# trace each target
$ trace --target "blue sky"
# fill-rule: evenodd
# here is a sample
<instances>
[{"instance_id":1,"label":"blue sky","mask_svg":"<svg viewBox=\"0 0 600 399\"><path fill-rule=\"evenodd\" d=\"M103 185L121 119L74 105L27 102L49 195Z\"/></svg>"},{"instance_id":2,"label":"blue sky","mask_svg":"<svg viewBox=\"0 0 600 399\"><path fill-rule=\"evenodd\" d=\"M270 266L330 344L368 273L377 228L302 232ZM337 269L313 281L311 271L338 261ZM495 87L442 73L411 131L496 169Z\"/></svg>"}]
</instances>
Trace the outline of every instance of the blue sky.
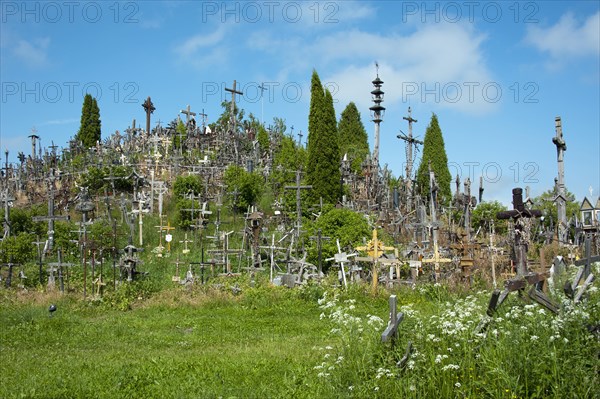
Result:
<instances>
[{"instance_id":1,"label":"blue sky","mask_svg":"<svg viewBox=\"0 0 600 399\"><path fill-rule=\"evenodd\" d=\"M209 122L215 121L221 112L220 103L235 78L246 95L237 100L241 107L269 124L274 116L285 118L289 130L307 132L310 76L314 67L333 94L338 115L350 101L356 102L373 146L373 126L369 114L371 82L375 77L375 60L379 63L379 76L384 82L386 112L381 129L380 163L389 165L396 176L404 173L405 149L396 135L408 129L404 117L410 104L416 122L413 134L422 137L433 112L439 117L452 174L478 181L483 173L486 199L510 203L510 188L530 186L533 197L552 187L557 170L554 137L554 118L561 115L567 148L565 158L567 187L580 201L592 186L594 198L600 193L600 5L598 1L549 2L413 2L409 1L235 2L144 1L108 2L37 2L1 1L0 52L0 147L9 149L12 161L20 150L29 155L31 129L35 127L44 147L54 142L62 147L77 131L85 91L98 97L104 137L127 128L135 117L139 124L145 119L141 102L150 95L156 108L152 121L172 121L188 103L193 111L207 113ZM261 100L257 86L263 82L269 89Z\"/></svg>"}]
</instances>

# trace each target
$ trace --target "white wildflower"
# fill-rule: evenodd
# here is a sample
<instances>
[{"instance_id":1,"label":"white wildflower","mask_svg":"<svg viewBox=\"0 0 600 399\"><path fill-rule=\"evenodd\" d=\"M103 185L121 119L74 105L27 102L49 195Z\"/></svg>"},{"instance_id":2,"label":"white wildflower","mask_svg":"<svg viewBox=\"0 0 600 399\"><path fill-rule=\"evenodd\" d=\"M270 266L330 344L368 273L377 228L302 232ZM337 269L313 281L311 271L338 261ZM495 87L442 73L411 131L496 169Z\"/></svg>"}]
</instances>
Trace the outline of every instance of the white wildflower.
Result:
<instances>
[{"instance_id":1,"label":"white wildflower","mask_svg":"<svg viewBox=\"0 0 600 399\"><path fill-rule=\"evenodd\" d=\"M531 341L536 341L540 338L538 336L534 335L533 334L530 338Z\"/></svg>"},{"instance_id":2,"label":"white wildflower","mask_svg":"<svg viewBox=\"0 0 600 399\"><path fill-rule=\"evenodd\" d=\"M456 388L460 388L461 387L461 383L460 382L456 382L455 385Z\"/></svg>"},{"instance_id":3,"label":"white wildflower","mask_svg":"<svg viewBox=\"0 0 600 399\"><path fill-rule=\"evenodd\" d=\"M448 364L442 368L442 371L451 370L458 370L460 367L457 365L452 364Z\"/></svg>"}]
</instances>

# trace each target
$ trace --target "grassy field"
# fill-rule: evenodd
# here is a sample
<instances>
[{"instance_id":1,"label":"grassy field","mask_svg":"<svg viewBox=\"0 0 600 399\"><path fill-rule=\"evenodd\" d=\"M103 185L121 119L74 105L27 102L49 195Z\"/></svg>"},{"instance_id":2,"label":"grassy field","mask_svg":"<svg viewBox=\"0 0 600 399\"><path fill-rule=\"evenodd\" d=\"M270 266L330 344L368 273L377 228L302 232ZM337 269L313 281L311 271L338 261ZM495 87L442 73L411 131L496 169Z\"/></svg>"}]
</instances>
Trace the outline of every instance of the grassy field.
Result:
<instances>
[{"instance_id":1,"label":"grassy field","mask_svg":"<svg viewBox=\"0 0 600 399\"><path fill-rule=\"evenodd\" d=\"M395 345L380 343L380 337L388 318L388 291L382 289L373 296L367 286L355 286L346 291L331 287L331 281L293 290L270 286L264 275L251 284L247 278L216 280L205 286L177 287L150 293L142 283L125 285L101 299L83 301L80 296L0 290L0 398L272 398L412 398L599 398L600 342L586 327L600 322L599 295L595 287L585 302L574 307L565 300L560 315L555 316L535 305L521 301L515 293L503 305L484 332L474 332L485 312L490 292L451 292L442 285L426 285L394 291L405 314ZM403 356L409 340L415 347L405 368L397 368L395 362ZM50 318L47 306L54 302L58 309Z\"/></svg>"}]
</instances>

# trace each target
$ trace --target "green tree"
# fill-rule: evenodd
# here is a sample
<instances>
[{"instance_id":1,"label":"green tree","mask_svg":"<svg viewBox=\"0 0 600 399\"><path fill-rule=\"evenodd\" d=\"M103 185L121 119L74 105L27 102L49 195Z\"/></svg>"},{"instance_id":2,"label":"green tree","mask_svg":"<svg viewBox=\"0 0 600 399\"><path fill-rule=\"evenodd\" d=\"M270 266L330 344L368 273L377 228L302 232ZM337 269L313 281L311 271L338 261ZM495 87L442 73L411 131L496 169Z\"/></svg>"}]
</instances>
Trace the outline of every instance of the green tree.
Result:
<instances>
[{"instance_id":1,"label":"green tree","mask_svg":"<svg viewBox=\"0 0 600 399\"><path fill-rule=\"evenodd\" d=\"M322 258L332 257L337 251L336 239L339 239L341 247L349 246L354 247L362 242L362 238L368 238L372 235L367 219L360 214L345 208L339 208L330 207L315 221L306 226L310 235L315 237L319 228L323 236L331 237L332 239L328 241L322 241ZM309 261L316 262L318 258L316 243L312 240L309 246Z\"/></svg>"},{"instance_id":2,"label":"green tree","mask_svg":"<svg viewBox=\"0 0 600 399\"><path fill-rule=\"evenodd\" d=\"M183 198L191 192L197 195L202 192L202 181L199 175L187 175L189 176L180 175L176 179L173 185L173 191L176 197L180 199Z\"/></svg>"},{"instance_id":3,"label":"green tree","mask_svg":"<svg viewBox=\"0 0 600 399\"><path fill-rule=\"evenodd\" d=\"M248 206L253 205L259 200L263 187L263 180L262 176L256 173L247 172L244 168L231 164L233 165L228 166L224 174L224 181L227 187L228 192L227 196L233 203L235 200L235 208L240 211L244 211L247 210Z\"/></svg>"},{"instance_id":4,"label":"green tree","mask_svg":"<svg viewBox=\"0 0 600 399\"><path fill-rule=\"evenodd\" d=\"M541 210L544 217L541 222L545 228L550 228L552 225L556 231L558 223L558 216L557 207L555 200L557 194L553 188L544 192L540 195L532 199L533 203L533 208ZM566 215L568 221L574 214L578 215L580 204L576 202L574 194L565 189L566 195Z\"/></svg>"},{"instance_id":5,"label":"green tree","mask_svg":"<svg viewBox=\"0 0 600 399\"><path fill-rule=\"evenodd\" d=\"M360 171L362 164L369 153L368 135L362 122L360 114L355 104L351 101L342 113L338 124L340 155L347 154L350 161L352 170L356 172Z\"/></svg>"},{"instance_id":6,"label":"green tree","mask_svg":"<svg viewBox=\"0 0 600 399\"><path fill-rule=\"evenodd\" d=\"M32 243L36 238L34 234L23 232L16 235L12 235L0 242L0 262L12 262L20 264L23 264L32 259L34 254L34 247Z\"/></svg>"},{"instance_id":7,"label":"green tree","mask_svg":"<svg viewBox=\"0 0 600 399\"><path fill-rule=\"evenodd\" d=\"M499 220L496 216L498 212L507 210L506 206L497 201L492 201L490 202L483 202L477 205L477 206L472 212L471 217L472 227L476 230L480 228L485 232L489 232L491 222L493 221L496 234L505 234L507 230L507 220Z\"/></svg>"},{"instance_id":8,"label":"green tree","mask_svg":"<svg viewBox=\"0 0 600 399\"><path fill-rule=\"evenodd\" d=\"M439 202L444 204L451 200L452 196L450 187L451 177L448 167L448 159L446 154L444 141L441 130L439 126L437 115L434 113L428 126L424 138L423 155L417 173L417 181L421 191L421 195L426 196L429 192L429 172L428 167L430 160L432 169L435 173L435 177L439 188L438 195Z\"/></svg>"},{"instance_id":9,"label":"green tree","mask_svg":"<svg viewBox=\"0 0 600 399\"><path fill-rule=\"evenodd\" d=\"M311 90L311 100L309 118L307 181L312 186L311 195L313 202L318 202L321 197L325 203L335 204L341 195L340 184L340 154L337 127L337 122L331 93L323 88L317 73L313 71Z\"/></svg>"},{"instance_id":10,"label":"green tree","mask_svg":"<svg viewBox=\"0 0 600 399\"><path fill-rule=\"evenodd\" d=\"M97 142L101 140L101 128L100 111L96 99L89 94L85 94L81 117L80 127L78 132L76 135L76 140L82 143L84 148L94 147Z\"/></svg>"}]
</instances>

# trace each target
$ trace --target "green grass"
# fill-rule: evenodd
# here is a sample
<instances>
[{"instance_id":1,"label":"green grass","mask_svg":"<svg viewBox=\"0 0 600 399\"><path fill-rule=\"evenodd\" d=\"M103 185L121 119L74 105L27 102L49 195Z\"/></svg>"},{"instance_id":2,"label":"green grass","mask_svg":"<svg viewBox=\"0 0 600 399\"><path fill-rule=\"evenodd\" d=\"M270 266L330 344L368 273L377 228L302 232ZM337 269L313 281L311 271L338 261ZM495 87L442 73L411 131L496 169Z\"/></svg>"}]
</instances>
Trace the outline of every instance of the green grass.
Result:
<instances>
[{"instance_id":1,"label":"green grass","mask_svg":"<svg viewBox=\"0 0 600 399\"><path fill-rule=\"evenodd\" d=\"M565 306L557 318L511 295L483 334L473 333L489 300L489 292L457 293L435 284L397 291L400 309L406 313L395 347L379 341L388 316L388 292L382 289L373 297L367 285L352 286L346 291L330 288L330 281L293 290L269 286L262 275L251 285L247 278L215 280L205 287L175 287L158 292L149 290L142 282L124 286L114 293L108 292L102 300L81 300L81 296L38 293L21 294L10 290L0 290L0 398L345 398L431 398L598 398L600 344L597 337L590 334L584 326L600 322L599 297L596 288L584 304ZM394 363L403 356L409 339L415 348L407 366L400 370ZM48 304L56 303L59 309L49 318ZM231 286L240 285L242 292L234 295Z\"/></svg>"}]
</instances>

